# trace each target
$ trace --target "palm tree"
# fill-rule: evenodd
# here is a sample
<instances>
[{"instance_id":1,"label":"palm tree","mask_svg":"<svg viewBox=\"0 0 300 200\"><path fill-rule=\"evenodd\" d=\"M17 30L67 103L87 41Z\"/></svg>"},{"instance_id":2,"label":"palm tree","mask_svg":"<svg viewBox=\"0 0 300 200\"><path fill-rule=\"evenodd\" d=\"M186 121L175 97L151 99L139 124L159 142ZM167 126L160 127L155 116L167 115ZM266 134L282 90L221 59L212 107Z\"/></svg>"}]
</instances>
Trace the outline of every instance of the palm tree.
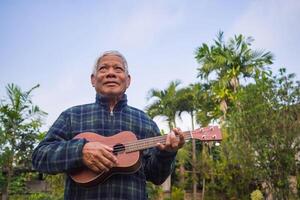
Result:
<instances>
[{"instance_id":1,"label":"palm tree","mask_svg":"<svg viewBox=\"0 0 300 200\"><path fill-rule=\"evenodd\" d=\"M179 117L184 111L188 112L191 117L191 119L192 131L193 131L195 127L194 123L195 119L195 112L198 110L199 104L197 104L197 96L199 99L199 92L201 88L201 84L193 84L188 87L182 89L178 91L178 97L177 106L179 110ZM192 172L193 192L193 199L196 199L197 189L197 185L196 164L196 143L195 139L192 139ZM184 171L184 165L180 165L181 172Z\"/></svg>"},{"instance_id":2,"label":"palm tree","mask_svg":"<svg viewBox=\"0 0 300 200\"><path fill-rule=\"evenodd\" d=\"M152 104L151 102L145 109L148 115L153 118L157 116L163 116L168 123L169 129L171 132L172 128L176 127L176 123L175 120L177 111L176 104L177 88L180 84L180 80L176 80L171 82L167 88L168 89L162 90L152 89L149 91L148 100L152 100ZM167 192L171 191L171 176L169 176L165 182L163 183L163 187Z\"/></svg>"},{"instance_id":3,"label":"palm tree","mask_svg":"<svg viewBox=\"0 0 300 200\"><path fill-rule=\"evenodd\" d=\"M175 102L176 100L177 87L182 83L178 80L176 80L171 82L167 88L168 89L162 90L152 89L149 91L148 100L153 100L153 102L149 104L146 108L146 111L149 116L153 118L157 116L163 116L168 123L169 128L170 130L175 127L176 127L176 123L175 121L177 110Z\"/></svg>"},{"instance_id":4,"label":"palm tree","mask_svg":"<svg viewBox=\"0 0 300 200\"><path fill-rule=\"evenodd\" d=\"M6 88L8 100L0 102L0 148L4 150L0 152L0 156L3 163L2 167L4 171L6 171L5 179L6 179L2 194L2 199L8 199L8 191L15 166L24 167L29 167L31 162L30 159L31 158L30 154L32 151L37 138L41 124L41 116L45 115L46 113L40 110L39 107L33 104L30 96L32 91L40 85L37 85L26 92L22 92L20 88L13 84L9 84Z\"/></svg>"},{"instance_id":5,"label":"palm tree","mask_svg":"<svg viewBox=\"0 0 300 200\"><path fill-rule=\"evenodd\" d=\"M182 112L187 112L191 117L191 121L192 131L195 127L195 121L204 126L208 125L213 118L212 112L214 107L209 96L209 89L207 84L196 83L194 84L190 84L188 87L180 89L178 92L177 102L177 106L179 110L179 116L181 116ZM193 199L197 199L197 184L196 165L197 161L196 160L196 142L193 138L192 143L192 171L193 193Z\"/></svg>"},{"instance_id":6,"label":"palm tree","mask_svg":"<svg viewBox=\"0 0 300 200\"><path fill-rule=\"evenodd\" d=\"M273 56L270 52L259 51L250 49L251 45L254 40L250 37L246 37L242 35L235 36L225 43L223 39L223 32L219 32L216 40L214 40L214 44L209 47L205 43L196 50L196 59L201 66L198 70L198 77L207 80L212 86L212 92L216 101L220 104L220 109L223 113L225 118L229 103L235 100L235 95L240 85L240 78L249 78L258 77L265 73L265 65L272 64Z\"/></svg>"}]
</instances>

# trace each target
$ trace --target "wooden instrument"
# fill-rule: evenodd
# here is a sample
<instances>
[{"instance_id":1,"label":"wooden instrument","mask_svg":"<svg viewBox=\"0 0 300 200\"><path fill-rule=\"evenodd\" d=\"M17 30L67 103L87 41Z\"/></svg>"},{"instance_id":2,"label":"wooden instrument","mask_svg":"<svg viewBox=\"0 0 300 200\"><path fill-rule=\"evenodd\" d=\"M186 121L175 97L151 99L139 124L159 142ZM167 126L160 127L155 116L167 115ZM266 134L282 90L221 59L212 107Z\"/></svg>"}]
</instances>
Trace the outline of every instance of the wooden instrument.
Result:
<instances>
[{"instance_id":1,"label":"wooden instrument","mask_svg":"<svg viewBox=\"0 0 300 200\"><path fill-rule=\"evenodd\" d=\"M118 165L110 169L110 171L97 173L86 167L80 169L69 174L72 179L77 183L82 186L92 186L99 183L102 183L108 178L114 174L133 173L137 171L141 165L140 160L140 151L153 147L157 146L157 143L165 144L167 135L165 135L154 137L138 140L137 139L135 134L129 131L124 131L109 137L105 137L95 133L90 132L86 132L78 134L73 138L84 138L91 142L99 142L103 144L107 145L113 148L113 152L118 160ZM203 141L218 141L222 140L222 136L220 130L217 126L208 126L210 127L200 128L193 131L189 131L183 132L185 139L188 140L194 138Z\"/></svg>"}]
</instances>

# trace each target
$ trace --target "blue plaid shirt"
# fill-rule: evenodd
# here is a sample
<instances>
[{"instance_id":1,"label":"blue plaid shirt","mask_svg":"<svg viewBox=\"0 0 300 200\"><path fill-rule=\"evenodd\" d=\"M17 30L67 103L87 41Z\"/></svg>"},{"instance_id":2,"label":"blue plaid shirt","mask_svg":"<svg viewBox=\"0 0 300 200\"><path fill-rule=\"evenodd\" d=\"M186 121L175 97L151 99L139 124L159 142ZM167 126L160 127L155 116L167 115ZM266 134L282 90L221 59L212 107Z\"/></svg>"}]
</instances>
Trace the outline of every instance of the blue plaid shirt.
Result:
<instances>
[{"instance_id":1,"label":"blue plaid shirt","mask_svg":"<svg viewBox=\"0 0 300 200\"><path fill-rule=\"evenodd\" d=\"M73 137L82 132L94 132L104 136L111 136L122 131L130 131L136 134L137 138L141 139L160 135L160 131L154 121L149 118L144 112L127 105L127 98L125 94L114 108L113 112L110 112L107 99L97 94L95 103L77 106L68 109L62 113L49 130L45 138L36 148L33 153L33 165L35 169L41 172L52 174L61 173L67 173L75 169L83 166L82 157L82 149L87 141L84 139L73 139ZM65 186L65 199L76 200L92 200L96 199L107 200L142 200L147 199L146 186L146 180L157 184L161 184L166 179L173 169L176 153L172 153L161 151L156 148L153 148L143 151L142 158L142 167L136 172L132 174L117 174L112 176L103 183L90 187L82 187L77 184L67 175Z\"/></svg>"}]
</instances>

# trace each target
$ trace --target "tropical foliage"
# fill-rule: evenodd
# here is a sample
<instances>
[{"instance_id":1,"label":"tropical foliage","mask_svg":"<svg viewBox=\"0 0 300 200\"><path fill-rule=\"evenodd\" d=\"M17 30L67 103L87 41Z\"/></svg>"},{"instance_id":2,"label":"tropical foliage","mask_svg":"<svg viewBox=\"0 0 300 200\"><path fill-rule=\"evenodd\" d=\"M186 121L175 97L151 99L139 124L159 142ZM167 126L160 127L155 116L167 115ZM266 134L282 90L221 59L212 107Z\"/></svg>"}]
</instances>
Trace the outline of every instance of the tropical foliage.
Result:
<instances>
[{"instance_id":1,"label":"tropical foliage","mask_svg":"<svg viewBox=\"0 0 300 200\"><path fill-rule=\"evenodd\" d=\"M165 117L165 118L168 123L169 128L170 130L175 127L176 127L176 122L175 120L177 112L176 106L174 103L175 96L179 86L180 82L179 80L175 80L177 81L172 81L167 88L167 89L163 90L159 90L155 89L150 90L148 96L148 100L152 100L152 102L146 109L146 111L150 117L162 116Z\"/></svg>"},{"instance_id":2,"label":"tropical foliage","mask_svg":"<svg viewBox=\"0 0 300 200\"><path fill-rule=\"evenodd\" d=\"M228 108L236 98L236 93L240 85L240 78L250 78L259 77L268 71L265 70L266 65L272 64L273 55L269 52L253 50L250 48L254 40L250 37L246 37L242 35L238 35L231 38L226 43L224 40L224 36L223 32L219 32L216 40L214 40L214 44L209 47L205 42L197 49L195 59L202 65L198 69L198 77L210 84L210 90L212 99L220 105L219 109L215 110L214 115L218 116L218 111L221 110L225 116Z\"/></svg>"},{"instance_id":3,"label":"tropical foliage","mask_svg":"<svg viewBox=\"0 0 300 200\"><path fill-rule=\"evenodd\" d=\"M24 92L17 86L13 84L9 84L6 88L7 94L7 98L1 101L0 108L0 155L2 174L2 182L1 186L3 198L5 199L10 189L16 188L13 182L14 174L17 169L31 169L31 156L34 146L37 142L37 140L42 121L41 117L47 114L38 108L38 106L34 105L31 99L31 94L33 90L40 86L37 85L28 91Z\"/></svg>"},{"instance_id":4,"label":"tropical foliage","mask_svg":"<svg viewBox=\"0 0 300 200\"><path fill-rule=\"evenodd\" d=\"M299 151L299 117L300 113L299 106L299 83L294 80L295 74L285 74L285 69L280 69L279 75L272 76L272 71L268 69L268 65L272 64L273 56L270 52L251 50L253 39L242 35L235 36L226 42L221 31L212 45L203 44L196 50L196 58L200 65L198 69L199 82L183 88L172 91L172 97L165 101L174 112L169 112L173 116L167 116L166 120L178 118L184 112L189 113L193 119L196 115L196 122L201 126L205 126L211 123L219 123L222 127L224 140L219 147L211 143L198 145L198 151L196 164L192 156L185 156L183 160L178 160L180 170L176 171L185 179L174 179L174 185L178 180L183 188L190 190L194 187L193 180L197 179L197 188L202 190L202 195L209 199L223 199L249 199L252 192L251 198L260 198L260 194L271 196L275 199L286 199L297 198L297 193L291 191L291 177L299 177L299 164L295 157ZM195 145L186 144L183 155L188 155L188 151L195 151ZM161 108L154 115L149 111L150 116L164 115L165 110ZM155 90L160 94L166 94L170 87L164 90ZM165 104L157 101L156 109L163 104L166 109Z\"/></svg>"}]
</instances>

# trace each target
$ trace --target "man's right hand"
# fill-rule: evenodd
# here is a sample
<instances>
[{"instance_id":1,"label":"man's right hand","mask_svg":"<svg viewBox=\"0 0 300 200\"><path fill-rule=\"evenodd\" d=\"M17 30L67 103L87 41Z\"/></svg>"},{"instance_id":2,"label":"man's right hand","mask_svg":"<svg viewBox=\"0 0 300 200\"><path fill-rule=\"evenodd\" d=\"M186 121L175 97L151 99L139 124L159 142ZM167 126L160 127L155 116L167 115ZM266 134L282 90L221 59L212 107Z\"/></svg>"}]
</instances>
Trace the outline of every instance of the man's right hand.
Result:
<instances>
[{"instance_id":1,"label":"man's right hand","mask_svg":"<svg viewBox=\"0 0 300 200\"><path fill-rule=\"evenodd\" d=\"M84 146L82 151L83 155L82 159L84 164L89 168L94 171L97 172L105 171L106 172L110 170L113 167L117 165L117 160L116 156L114 156L112 152L113 150L112 148L106 145L102 144L98 142L89 142L84 145Z\"/></svg>"}]
</instances>

